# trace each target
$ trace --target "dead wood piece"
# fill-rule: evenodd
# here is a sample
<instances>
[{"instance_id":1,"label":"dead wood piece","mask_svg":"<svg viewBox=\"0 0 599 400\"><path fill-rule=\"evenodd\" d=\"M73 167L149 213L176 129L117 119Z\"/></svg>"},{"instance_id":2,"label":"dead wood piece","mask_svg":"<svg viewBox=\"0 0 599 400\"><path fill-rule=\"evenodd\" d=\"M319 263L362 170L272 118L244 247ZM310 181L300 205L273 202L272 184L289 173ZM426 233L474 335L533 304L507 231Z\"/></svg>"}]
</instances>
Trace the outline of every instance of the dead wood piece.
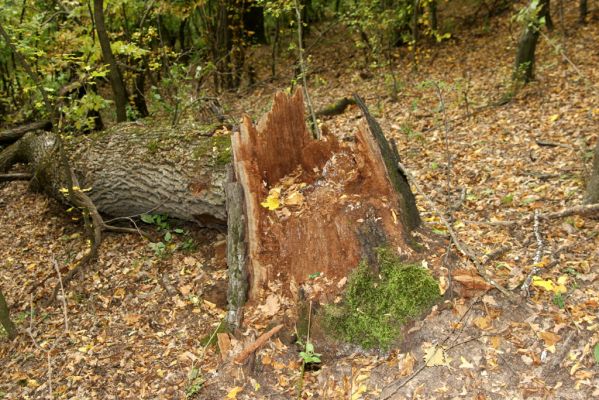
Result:
<instances>
[{"instance_id":1,"label":"dead wood piece","mask_svg":"<svg viewBox=\"0 0 599 400\"><path fill-rule=\"evenodd\" d=\"M401 209L404 211L401 217L405 228L412 230L418 227L421 222L414 196L410 189L405 173L399 170L397 166L400 160L396 145L390 146L384 135L380 126L376 120L370 113L364 102L358 95L354 95L356 103L360 108L367 122L372 136L375 140L383 162L386 169L386 173L390 180L392 185L398 193L401 204Z\"/></svg>"},{"instance_id":2,"label":"dead wood piece","mask_svg":"<svg viewBox=\"0 0 599 400\"><path fill-rule=\"evenodd\" d=\"M343 114L350 105L356 104L356 101L352 98L346 97L339 100L333 104L326 106L316 112L316 116L319 117L327 116L328 117Z\"/></svg>"},{"instance_id":3,"label":"dead wood piece","mask_svg":"<svg viewBox=\"0 0 599 400\"><path fill-rule=\"evenodd\" d=\"M14 128L8 129L0 132L0 143L12 143L16 141L22 137L28 132L38 130L50 130L52 127L52 123L48 120L42 120L18 126Z\"/></svg>"},{"instance_id":4,"label":"dead wood piece","mask_svg":"<svg viewBox=\"0 0 599 400\"><path fill-rule=\"evenodd\" d=\"M30 180L33 176L32 174L28 173L8 173L6 174L0 174L0 182L16 181L21 180Z\"/></svg>"},{"instance_id":5,"label":"dead wood piece","mask_svg":"<svg viewBox=\"0 0 599 400\"><path fill-rule=\"evenodd\" d=\"M225 186L226 201L228 217L227 252L228 276L229 278L227 298L228 302L228 310L226 320L232 332L241 327L243 312L243 306L246 302L248 291L248 273L246 267L247 247L245 242L246 228L246 221L243 210L243 189L239 183L234 181L234 173L231 168L229 172L229 181Z\"/></svg>"},{"instance_id":6,"label":"dead wood piece","mask_svg":"<svg viewBox=\"0 0 599 400\"><path fill-rule=\"evenodd\" d=\"M258 349L266 343L271 337L277 333L282 329L284 325L280 324L271 329L267 332L259 336L254 342L247 346L235 357L234 362L238 364L242 364L246 359Z\"/></svg>"}]
</instances>

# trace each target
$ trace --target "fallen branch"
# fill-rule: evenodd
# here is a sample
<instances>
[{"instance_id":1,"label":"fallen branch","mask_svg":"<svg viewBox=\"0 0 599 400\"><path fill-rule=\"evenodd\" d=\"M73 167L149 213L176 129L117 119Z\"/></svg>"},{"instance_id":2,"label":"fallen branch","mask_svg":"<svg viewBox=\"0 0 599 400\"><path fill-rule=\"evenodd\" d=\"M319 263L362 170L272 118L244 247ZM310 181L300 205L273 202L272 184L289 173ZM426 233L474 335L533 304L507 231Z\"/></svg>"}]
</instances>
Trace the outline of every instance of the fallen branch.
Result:
<instances>
[{"instance_id":1,"label":"fallen branch","mask_svg":"<svg viewBox=\"0 0 599 400\"><path fill-rule=\"evenodd\" d=\"M514 301L512 294L506 289L490 277L488 275L484 269L483 266L466 244L460 241L456 233L440 211L438 209L432 199L424 193L424 192L410 173L401 162L398 162L398 167L416 189L419 194L424 197L430 205L432 209L438 216L441 222L446 228L458 251L472 261L476 268L479 275L492 286L498 290L511 301Z\"/></svg>"},{"instance_id":2,"label":"fallen branch","mask_svg":"<svg viewBox=\"0 0 599 400\"><path fill-rule=\"evenodd\" d=\"M11 143L16 141L26 134L28 132L41 129L47 130L52 127L52 123L48 120L39 121L18 126L14 128L8 129L0 132L0 143Z\"/></svg>"},{"instance_id":3,"label":"fallen branch","mask_svg":"<svg viewBox=\"0 0 599 400\"><path fill-rule=\"evenodd\" d=\"M29 173L8 173L6 174L0 174L0 182L18 181L21 180L28 180L32 179L33 175Z\"/></svg>"},{"instance_id":4,"label":"fallen branch","mask_svg":"<svg viewBox=\"0 0 599 400\"><path fill-rule=\"evenodd\" d=\"M285 326L281 324L276 326L267 332L258 337L254 342L247 346L235 357L234 362L238 364L242 364L247 358L259 348L265 344L273 335L277 333Z\"/></svg>"},{"instance_id":5,"label":"fallen branch","mask_svg":"<svg viewBox=\"0 0 599 400\"><path fill-rule=\"evenodd\" d=\"M315 113L316 117L326 116L330 116L339 115L345 112L346 109L351 105L355 105L356 101L352 98L346 97L339 100L331 105L326 106Z\"/></svg>"},{"instance_id":6,"label":"fallen branch","mask_svg":"<svg viewBox=\"0 0 599 400\"><path fill-rule=\"evenodd\" d=\"M529 288L532 281L533 276L539 272L540 268L537 266L540 262L542 258L544 247L544 243L542 239L542 235L540 229L540 222L539 213L537 209L534 214L534 219L533 230L537 244L537 249L533 258L533 264L534 266L530 272L522 285L520 292L521 296L525 298L529 296Z\"/></svg>"}]
</instances>

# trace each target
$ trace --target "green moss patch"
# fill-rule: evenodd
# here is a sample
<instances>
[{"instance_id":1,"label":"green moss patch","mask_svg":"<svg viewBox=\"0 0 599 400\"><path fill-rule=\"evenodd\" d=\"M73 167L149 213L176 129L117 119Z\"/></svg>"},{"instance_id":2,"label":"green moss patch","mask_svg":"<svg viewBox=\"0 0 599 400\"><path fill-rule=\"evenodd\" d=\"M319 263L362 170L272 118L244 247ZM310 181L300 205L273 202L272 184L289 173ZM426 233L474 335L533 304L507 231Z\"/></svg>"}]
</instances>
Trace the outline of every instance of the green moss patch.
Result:
<instances>
[{"instance_id":1,"label":"green moss patch","mask_svg":"<svg viewBox=\"0 0 599 400\"><path fill-rule=\"evenodd\" d=\"M396 254L388 249L377 249L380 271L376 276L364 261L350 274L342 302L338 305L326 305L323 318L325 327L336 336L343 340L360 345L365 348L377 348L387 349L394 340L398 339L402 325L411 319L417 317L430 308L440 297L438 284L429 271L418 265L402 263Z\"/></svg>"},{"instance_id":2,"label":"green moss patch","mask_svg":"<svg viewBox=\"0 0 599 400\"><path fill-rule=\"evenodd\" d=\"M211 157L216 165L224 165L230 162L232 157L231 146L231 139L230 135L216 135L207 140L203 141L194 149L193 156L198 159Z\"/></svg>"}]
</instances>

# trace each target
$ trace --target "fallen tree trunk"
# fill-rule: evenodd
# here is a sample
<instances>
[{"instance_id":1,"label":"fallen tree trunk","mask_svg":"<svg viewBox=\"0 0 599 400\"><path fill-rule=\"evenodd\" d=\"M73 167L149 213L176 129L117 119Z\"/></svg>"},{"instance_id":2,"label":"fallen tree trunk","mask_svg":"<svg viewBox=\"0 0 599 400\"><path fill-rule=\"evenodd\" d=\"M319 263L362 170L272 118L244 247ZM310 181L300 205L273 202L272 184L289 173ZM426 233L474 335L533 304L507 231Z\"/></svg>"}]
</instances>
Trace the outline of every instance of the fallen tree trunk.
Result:
<instances>
[{"instance_id":1,"label":"fallen tree trunk","mask_svg":"<svg viewBox=\"0 0 599 400\"><path fill-rule=\"evenodd\" d=\"M166 214L170 217L198 223L202 226L219 227L226 225L224 186L226 179L225 165L230 158L230 139L228 133L203 136L203 132L189 129L185 131L148 127L137 123L121 124L110 130L69 140L65 145L76 180L75 185L89 190L88 195L100 213L116 217L132 216L150 212ZM6 172L13 164L20 162L28 164L33 175L32 183L34 187L63 202L68 203L63 193L67 183L65 172L56 153L56 139L54 132L37 132L28 133L0 153L0 172Z\"/></svg>"},{"instance_id":2,"label":"fallen tree trunk","mask_svg":"<svg viewBox=\"0 0 599 400\"><path fill-rule=\"evenodd\" d=\"M249 279L248 301L260 301L267 286L279 283L292 291L315 274L321 274L334 281L347 276L364 258L375 271L377 267L376 247L389 247L405 255L413 253L411 231L417 228L420 222L414 199L406 180L397 167L397 155L385 140L381 130L360 99L356 98L366 117L366 123L360 126L354 143L341 143L333 135L324 135L322 140L314 140L304 122L304 108L302 95L299 89L292 98L280 93L275 96L271 111L255 126L248 117L244 118L240 128L232 137L235 179L243 190L243 196L238 196L244 204L245 237L237 240L247 244L247 248L229 247L229 260L244 261ZM233 306L238 307L239 297L235 297ZM240 321L237 317L229 316L229 321ZM230 276L230 285L235 284L235 278Z\"/></svg>"}]
</instances>

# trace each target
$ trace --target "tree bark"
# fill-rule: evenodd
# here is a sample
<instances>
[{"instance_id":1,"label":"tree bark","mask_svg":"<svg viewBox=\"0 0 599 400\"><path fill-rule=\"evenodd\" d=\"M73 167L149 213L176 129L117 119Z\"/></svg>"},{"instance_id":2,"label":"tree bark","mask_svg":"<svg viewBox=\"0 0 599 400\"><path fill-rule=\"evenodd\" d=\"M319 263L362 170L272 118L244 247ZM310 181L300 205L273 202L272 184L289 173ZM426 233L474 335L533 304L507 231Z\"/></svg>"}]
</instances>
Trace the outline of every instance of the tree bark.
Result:
<instances>
[{"instance_id":1,"label":"tree bark","mask_svg":"<svg viewBox=\"0 0 599 400\"><path fill-rule=\"evenodd\" d=\"M537 22L529 22L526 26L519 40L514 70L512 77L513 80L524 83L528 83L533 79L534 75L535 53L539 35L539 26Z\"/></svg>"},{"instance_id":2,"label":"tree bark","mask_svg":"<svg viewBox=\"0 0 599 400\"><path fill-rule=\"evenodd\" d=\"M4 328L7 333L9 340L13 340L17 335L17 330L14 324L10 318L9 311L5 298L1 290L0 293L0 323Z\"/></svg>"},{"instance_id":3,"label":"tree bark","mask_svg":"<svg viewBox=\"0 0 599 400\"><path fill-rule=\"evenodd\" d=\"M599 203L599 141L595 148L594 155L594 159L592 169L591 176L587 185L585 198L584 201L587 204L592 204Z\"/></svg>"},{"instance_id":4,"label":"tree bark","mask_svg":"<svg viewBox=\"0 0 599 400\"><path fill-rule=\"evenodd\" d=\"M540 0L539 5L540 9L539 14L539 18L545 18L545 25L549 31L553 31L554 29L554 25L551 17L550 6L550 0Z\"/></svg>"},{"instance_id":5,"label":"tree bark","mask_svg":"<svg viewBox=\"0 0 599 400\"><path fill-rule=\"evenodd\" d=\"M117 122L123 122L127 120L126 110L127 100L127 94L120 70L117 64L111 49L110 40L107 33L104 17L103 0L94 0L94 15L96 30L101 48L104 61L109 65L110 74L109 74L116 107Z\"/></svg>"},{"instance_id":6,"label":"tree bark","mask_svg":"<svg viewBox=\"0 0 599 400\"><path fill-rule=\"evenodd\" d=\"M245 229L245 255L232 248L229 257L245 259L249 282L249 301L259 300L267 284L280 281L283 288L303 284L311 274L320 273L334 281L346 276L362 259L373 260L374 248L384 246L411 251L411 232L418 226L419 218L409 187L401 177L391 148L384 138L381 129L362 104L367 121L358 131L355 144L341 143L333 136L325 135L322 140L314 140L304 121L304 108L301 87L291 98L279 92L275 97L271 111L264 116L256 126L245 116L239 131L232 136L235 178L243 190ZM376 259L370 265L376 269ZM407 199L403 190L410 193Z\"/></svg>"},{"instance_id":7,"label":"tree bark","mask_svg":"<svg viewBox=\"0 0 599 400\"><path fill-rule=\"evenodd\" d=\"M584 24L586 23L586 19L588 12L588 4L587 0L580 0L579 3L579 22L580 24Z\"/></svg>"},{"instance_id":8,"label":"tree bark","mask_svg":"<svg viewBox=\"0 0 599 400\"><path fill-rule=\"evenodd\" d=\"M115 217L125 217L149 212L166 214L170 217L195 222L203 226L221 228L226 225L224 186L226 179L225 165L230 150L227 137L216 137L200 136L200 132L150 128L131 123L119 125L111 130L80 137L67 144L67 153L79 187L92 189L87 193L100 213ZM28 163L34 177L31 185L63 203L68 203L61 189L67 186L64 167L60 165L55 153L56 138L52 132L29 132L21 139L0 152L0 171L6 171L16 162Z\"/></svg>"}]
</instances>

